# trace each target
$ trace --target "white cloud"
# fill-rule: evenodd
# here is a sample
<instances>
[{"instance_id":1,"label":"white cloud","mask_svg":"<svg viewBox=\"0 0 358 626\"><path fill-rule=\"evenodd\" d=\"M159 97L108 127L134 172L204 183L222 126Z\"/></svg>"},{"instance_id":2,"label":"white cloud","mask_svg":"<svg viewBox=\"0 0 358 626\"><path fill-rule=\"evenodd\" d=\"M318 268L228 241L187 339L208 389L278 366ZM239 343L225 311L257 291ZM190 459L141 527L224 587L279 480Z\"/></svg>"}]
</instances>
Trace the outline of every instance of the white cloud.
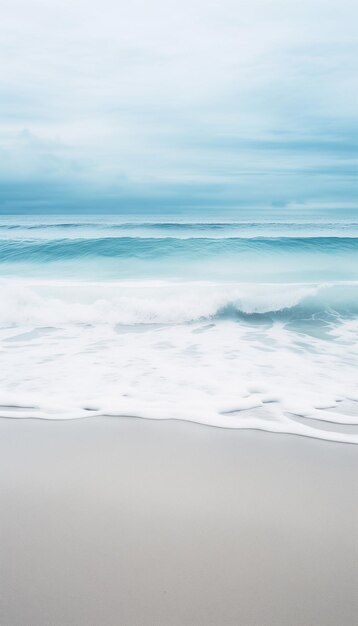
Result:
<instances>
[{"instance_id":1,"label":"white cloud","mask_svg":"<svg viewBox=\"0 0 358 626\"><path fill-rule=\"evenodd\" d=\"M273 154L237 146L235 150L217 150L217 142L226 137L270 139L283 143L290 137L326 135L354 125L358 102L356 29L358 5L351 0L246 0L171 0L104 0L100 2L79 0L3 0L1 6L0 39L0 162L3 178L40 179L47 176L111 185L124 180L134 183L150 181L203 183L236 180L238 172L256 170L267 174L291 163L293 169L329 164L341 158L318 150L316 156Z\"/></svg>"}]
</instances>

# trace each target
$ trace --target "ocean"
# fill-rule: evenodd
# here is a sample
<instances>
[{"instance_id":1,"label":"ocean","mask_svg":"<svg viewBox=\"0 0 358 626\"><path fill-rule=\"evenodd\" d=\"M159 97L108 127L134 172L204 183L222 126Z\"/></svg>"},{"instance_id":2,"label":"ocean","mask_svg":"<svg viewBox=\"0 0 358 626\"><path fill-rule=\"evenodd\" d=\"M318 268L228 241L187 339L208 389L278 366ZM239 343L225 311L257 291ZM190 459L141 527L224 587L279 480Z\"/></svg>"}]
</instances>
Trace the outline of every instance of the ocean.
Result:
<instances>
[{"instance_id":1,"label":"ocean","mask_svg":"<svg viewBox=\"0 0 358 626\"><path fill-rule=\"evenodd\" d=\"M246 215L224 220L167 216L23 216L0 217L0 416L18 418L72 419L90 416L132 416L145 418L189 420L216 427L251 429L308 436L333 441L358 443L358 222L351 217L279 219Z\"/></svg>"}]
</instances>

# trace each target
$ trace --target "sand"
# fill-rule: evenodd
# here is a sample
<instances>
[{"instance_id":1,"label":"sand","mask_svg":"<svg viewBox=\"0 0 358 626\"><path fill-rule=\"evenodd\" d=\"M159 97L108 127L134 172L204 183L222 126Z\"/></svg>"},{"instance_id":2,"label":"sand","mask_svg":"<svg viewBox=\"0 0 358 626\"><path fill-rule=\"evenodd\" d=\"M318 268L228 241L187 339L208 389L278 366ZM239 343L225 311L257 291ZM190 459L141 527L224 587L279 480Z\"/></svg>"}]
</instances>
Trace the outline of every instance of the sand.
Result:
<instances>
[{"instance_id":1,"label":"sand","mask_svg":"<svg viewBox=\"0 0 358 626\"><path fill-rule=\"evenodd\" d=\"M330 443L299 437L258 432L224 430L183 422L142 420L131 418L92 418L84 420L59 421L0 419L0 626L355 626L358 612L358 446Z\"/></svg>"}]
</instances>

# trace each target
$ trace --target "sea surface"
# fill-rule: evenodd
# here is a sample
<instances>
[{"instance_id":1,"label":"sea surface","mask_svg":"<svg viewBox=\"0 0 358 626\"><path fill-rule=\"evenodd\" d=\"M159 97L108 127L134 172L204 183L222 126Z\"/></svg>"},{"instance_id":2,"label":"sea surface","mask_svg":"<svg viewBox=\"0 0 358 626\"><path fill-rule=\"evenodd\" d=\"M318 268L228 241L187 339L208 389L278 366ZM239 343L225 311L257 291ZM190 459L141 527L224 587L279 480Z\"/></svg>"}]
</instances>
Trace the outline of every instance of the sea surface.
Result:
<instances>
[{"instance_id":1,"label":"sea surface","mask_svg":"<svg viewBox=\"0 0 358 626\"><path fill-rule=\"evenodd\" d=\"M248 428L301 435L342 442L358 443L358 219L336 216L332 218L278 219L241 215L224 220L167 216L132 217L128 216L2 216L0 220L0 416L20 418L75 419L91 415L130 416L158 419L181 419L224 428Z\"/></svg>"}]
</instances>

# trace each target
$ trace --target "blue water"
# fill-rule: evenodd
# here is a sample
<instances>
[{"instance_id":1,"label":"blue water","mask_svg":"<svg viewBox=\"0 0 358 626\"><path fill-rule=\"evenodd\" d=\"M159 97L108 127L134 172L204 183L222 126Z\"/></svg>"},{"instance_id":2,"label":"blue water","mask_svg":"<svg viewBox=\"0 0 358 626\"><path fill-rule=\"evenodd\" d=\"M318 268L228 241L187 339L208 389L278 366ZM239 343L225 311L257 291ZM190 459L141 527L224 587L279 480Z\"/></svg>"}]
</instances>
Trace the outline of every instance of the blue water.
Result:
<instances>
[{"instance_id":1,"label":"blue water","mask_svg":"<svg viewBox=\"0 0 358 626\"><path fill-rule=\"evenodd\" d=\"M214 279L231 281L270 282L353 281L358 280L358 223L354 222L248 222L217 223L191 222L128 222L106 217L77 222L50 219L48 223L42 218L0 219L0 270L2 275L45 275L103 279L160 278L199 280Z\"/></svg>"},{"instance_id":2,"label":"blue water","mask_svg":"<svg viewBox=\"0 0 358 626\"><path fill-rule=\"evenodd\" d=\"M25 416L48 417L81 417L90 405L96 414L131 415L158 418L173 417L233 428L261 428L272 431L307 435L338 441L358 442L358 219L337 214L325 219L252 218L208 220L153 216L134 220L129 217L0 217L0 371L0 413L8 416L10 404Z\"/></svg>"},{"instance_id":3,"label":"blue water","mask_svg":"<svg viewBox=\"0 0 358 626\"><path fill-rule=\"evenodd\" d=\"M132 220L110 216L71 219L35 217L1 218L0 223L0 277L16 277L107 281L112 280L152 280L185 281L189 284L196 281L214 281L220 284L230 283L317 284L326 300L326 308L346 314L349 310L355 315L357 311L358 258L358 222L351 219L304 221L232 221L214 222L175 220ZM332 286L331 292L327 291L327 284ZM226 310L233 304L228 300ZM314 308L318 309L316 295Z\"/></svg>"}]
</instances>

